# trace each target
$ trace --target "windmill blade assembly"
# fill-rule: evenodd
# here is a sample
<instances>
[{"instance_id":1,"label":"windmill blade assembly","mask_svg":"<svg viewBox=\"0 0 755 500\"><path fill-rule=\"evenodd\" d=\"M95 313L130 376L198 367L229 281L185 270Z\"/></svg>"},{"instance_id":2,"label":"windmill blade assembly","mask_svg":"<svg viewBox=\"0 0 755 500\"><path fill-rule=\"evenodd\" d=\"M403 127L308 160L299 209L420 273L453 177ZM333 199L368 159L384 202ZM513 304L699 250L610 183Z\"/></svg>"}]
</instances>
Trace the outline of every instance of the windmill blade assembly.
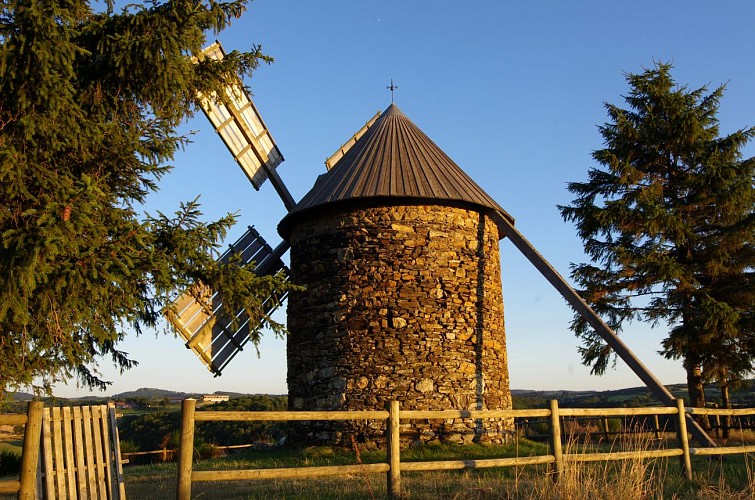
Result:
<instances>
[{"instance_id":1,"label":"windmill blade assembly","mask_svg":"<svg viewBox=\"0 0 755 500\"><path fill-rule=\"evenodd\" d=\"M243 310L231 315L224 314L222 296L201 283L197 284L179 296L165 313L167 319L209 370L217 376L250 339L250 334L263 328L266 320L282 303L286 296L285 292L271 294L262 300L263 309L259 317L252 318ZM256 190L269 178L289 211L297 204L275 170L284 160L283 156L239 78L239 82L226 88L222 94L198 95L198 100L203 111L235 160ZM241 264L257 263L253 272L261 276L288 272L281 258L289 246L284 242L273 249L252 226L218 259L226 263L237 254ZM221 60L225 54L218 41L204 50L200 56Z\"/></svg>"},{"instance_id":2,"label":"windmill blade assembly","mask_svg":"<svg viewBox=\"0 0 755 500\"><path fill-rule=\"evenodd\" d=\"M167 319L186 342L186 347L192 349L209 370L218 376L236 354L241 351L250 338L251 333L264 327L266 319L281 305L287 293L273 293L263 299L261 317L251 318L243 311L238 311L231 317L224 315L222 296L205 285L198 284L179 296L165 313ZM228 262L234 255L238 255L241 265L256 261L255 273L259 275L273 274L287 271L281 259L273 256L273 250L252 226L220 257L219 261Z\"/></svg>"},{"instance_id":3,"label":"windmill blade assembly","mask_svg":"<svg viewBox=\"0 0 755 500\"><path fill-rule=\"evenodd\" d=\"M166 318L204 365L216 376L221 375L223 370L251 338L250 334L263 328L267 318L282 305L286 292L273 293L262 299L263 308L260 317L250 318L243 310L229 316L224 314L222 296L201 283L181 294L165 312ZM205 115L255 189L259 189L268 178L289 212L297 204L276 171L284 158L252 100L240 80L226 88L222 94L198 95L198 100ZM227 263L233 255L238 255L241 264L256 263L254 271L258 276L271 275L282 272L288 276L288 270L281 259L290 246L285 240L273 249L252 226L218 258ZM380 116L380 111L326 161L326 168L330 169L356 142ZM202 51L200 58L224 59L225 51L217 41Z\"/></svg>"}]
</instances>

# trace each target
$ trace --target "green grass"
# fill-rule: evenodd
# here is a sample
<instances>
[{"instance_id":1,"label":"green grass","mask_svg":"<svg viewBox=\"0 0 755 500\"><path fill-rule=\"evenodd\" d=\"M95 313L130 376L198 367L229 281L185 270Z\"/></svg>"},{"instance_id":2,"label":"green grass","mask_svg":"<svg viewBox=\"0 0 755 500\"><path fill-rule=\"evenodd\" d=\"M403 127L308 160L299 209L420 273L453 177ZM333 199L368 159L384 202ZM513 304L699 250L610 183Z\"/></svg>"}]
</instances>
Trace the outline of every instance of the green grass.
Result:
<instances>
[{"instance_id":1,"label":"green grass","mask_svg":"<svg viewBox=\"0 0 755 500\"><path fill-rule=\"evenodd\" d=\"M192 497L197 498L336 498L341 499L386 498L386 474L356 474L352 475L304 479L212 482L192 484ZM327 447L311 447L297 450L284 448L265 451L247 450L228 457L201 461L195 464L194 470L214 470L349 465L386 462L385 450L361 451L358 458L353 450ZM468 471L424 472L402 474L402 490L412 498L450 498L460 492L464 494L458 498L488 498L489 491L498 491L516 478L517 470L508 468ZM526 440L517 446L496 446L441 444L426 445L402 451L402 461L433 461L466 458L482 459L547 453L547 446ZM127 495L133 498L148 494L154 499L175 498L176 464L159 464L148 466L137 466L126 470ZM540 467L540 474L545 474L545 467Z\"/></svg>"},{"instance_id":2,"label":"green grass","mask_svg":"<svg viewBox=\"0 0 755 500\"><path fill-rule=\"evenodd\" d=\"M377 463L387 461L386 450L360 451L358 458L353 449L334 447L311 447L296 449L282 447L266 450L243 450L226 457L200 461L194 465L194 470L209 470L253 468L297 467L339 465L352 465L360 463ZM474 458L478 459L538 455L547 454L547 445L529 440L520 440L518 444L502 446L472 445L461 445L450 443L433 443L401 450L401 461L427 461L450 460L462 458Z\"/></svg>"},{"instance_id":3,"label":"green grass","mask_svg":"<svg viewBox=\"0 0 755 500\"><path fill-rule=\"evenodd\" d=\"M19 476L22 448L18 442L0 442L0 481L17 481ZM16 498L16 495L12 495L0 494L0 499L5 499Z\"/></svg>"},{"instance_id":4,"label":"green grass","mask_svg":"<svg viewBox=\"0 0 755 500\"><path fill-rule=\"evenodd\" d=\"M640 459L614 462L568 463L559 484L554 484L546 466L537 466L406 473L401 475L402 491L407 498L426 499L483 499L491 498L552 499L608 498L612 500L656 498L745 499L755 496L755 463L752 456L732 455L722 460L697 457L693 460L694 477L691 482L683 478L678 459ZM208 482L195 482L192 486L192 497L209 499L318 498L356 499L386 497L386 474L358 474L308 479ZM279 449L264 451L246 451L222 458L201 461L195 464L195 470L211 470L338 465L352 465L359 462L353 450L322 447L300 449ZM516 445L500 446L433 444L402 450L402 461L428 461L495 458L547 454L547 447L543 444L521 439ZM126 468L127 494L132 498L175 499L177 464L148 465ZM360 455L362 463L385 462L385 451L362 451ZM600 445L587 446L588 451L608 451L612 446Z\"/></svg>"},{"instance_id":5,"label":"green grass","mask_svg":"<svg viewBox=\"0 0 755 500\"><path fill-rule=\"evenodd\" d=\"M0 477L7 476L17 475L20 468L20 464L22 452L22 442L18 441L10 441L6 442L0 442Z\"/></svg>"},{"instance_id":6,"label":"green grass","mask_svg":"<svg viewBox=\"0 0 755 500\"><path fill-rule=\"evenodd\" d=\"M21 455L23 442L22 440L18 440L14 441L8 441L0 442L0 452L9 452L18 454L19 456Z\"/></svg>"}]
</instances>

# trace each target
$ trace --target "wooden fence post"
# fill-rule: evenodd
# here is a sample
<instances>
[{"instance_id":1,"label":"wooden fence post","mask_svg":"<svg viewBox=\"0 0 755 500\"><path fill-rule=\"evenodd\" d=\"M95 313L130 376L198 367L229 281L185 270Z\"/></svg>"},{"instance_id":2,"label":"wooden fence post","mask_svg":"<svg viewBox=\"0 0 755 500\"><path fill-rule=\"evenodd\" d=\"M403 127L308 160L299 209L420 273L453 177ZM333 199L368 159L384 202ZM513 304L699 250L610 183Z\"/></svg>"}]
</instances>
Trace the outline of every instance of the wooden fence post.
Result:
<instances>
[{"instance_id":1,"label":"wooden fence post","mask_svg":"<svg viewBox=\"0 0 755 500\"><path fill-rule=\"evenodd\" d=\"M113 452L113 467L114 473L113 496L118 500L123 500L126 498L125 491L125 484L123 475L122 456L120 447L119 434L117 424L117 413L115 405L112 401L107 404L108 420L110 429Z\"/></svg>"},{"instance_id":2,"label":"wooden fence post","mask_svg":"<svg viewBox=\"0 0 755 500\"><path fill-rule=\"evenodd\" d=\"M191 492L193 457L195 423L194 418L196 403L195 399L190 398L182 400L182 413L179 452L178 474L177 483L177 499L182 500L190 500L191 496Z\"/></svg>"},{"instance_id":3,"label":"wooden fence post","mask_svg":"<svg viewBox=\"0 0 755 500\"><path fill-rule=\"evenodd\" d=\"M683 473L688 480L692 480L692 473L690 453L686 422L686 414L683 399L676 399L678 413L677 416L677 436L680 447L683 451L683 454L680 458L681 465Z\"/></svg>"},{"instance_id":4,"label":"wooden fence post","mask_svg":"<svg viewBox=\"0 0 755 500\"><path fill-rule=\"evenodd\" d=\"M603 417L604 434L604 438L607 443L609 440L609 421L608 417Z\"/></svg>"},{"instance_id":5,"label":"wooden fence post","mask_svg":"<svg viewBox=\"0 0 755 500\"><path fill-rule=\"evenodd\" d=\"M20 475L20 488L18 494L18 499L31 500L36 498L36 490L41 431L43 406L45 404L41 401L29 401L27 408L27 422L25 426Z\"/></svg>"},{"instance_id":6,"label":"wooden fence post","mask_svg":"<svg viewBox=\"0 0 755 500\"><path fill-rule=\"evenodd\" d=\"M717 413L714 417L715 424L714 425L716 433L716 437L720 439L722 436L721 415ZM713 403L713 407L717 409L720 405Z\"/></svg>"},{"instance_id":7,"label":"wooden fence post","mask_svg":"<svg viewBox=\"0 0 755 500\"><path fill-rule=\"evenodd\" d=\"M393 498L397 498L401 496L400 459L400 410L398 401L390 401L387 405L387 409L389 413L386 429L388 446L387 447L389 469L387 477L387 488L389 497Z\"/></svg>"},{"instance_id":8,"label":"wooden fence post","mask_svg":"<svg viewBox=\"0 0 755 500\"><path fill-rule=\"evenodd\" d=\"M657 414L654 414L653 417L654 433L656 441L657 440L661 440L661 435L659 417Z\"/></svg>"},{"instance_id":9,"label":"wooden fence post","mask_svg":"<svg viewBox=\"0 0 755 500\"><path fill-rule=\"evenodd\" d=\"M550 418L550 432L549 441L551 452L555 459L555 461L552 465L552 476L555 483L561 478L564 468L562 449L562 438L558 406L558 400L550 400L550 409L551 413Z\"/></svg>"}]
</instances>

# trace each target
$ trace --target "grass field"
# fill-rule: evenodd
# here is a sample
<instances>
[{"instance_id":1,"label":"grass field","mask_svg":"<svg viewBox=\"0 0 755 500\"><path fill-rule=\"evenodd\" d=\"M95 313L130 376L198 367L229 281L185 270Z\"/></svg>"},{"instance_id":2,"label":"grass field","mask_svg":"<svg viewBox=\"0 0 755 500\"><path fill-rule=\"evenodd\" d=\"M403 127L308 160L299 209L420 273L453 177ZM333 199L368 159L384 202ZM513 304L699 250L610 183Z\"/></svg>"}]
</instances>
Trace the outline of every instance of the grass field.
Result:
<instances>
[{"instance_id":1,"label":"grass field","mask_svg":"<svg viewBox=\"0 0 755 500\"><path fill-rule=\"evenodd\" d=\"M455 471L439 471L402 474L402 492L406 498L427 499L566 499L603 498L612 500L657 498L746 499L755 498L755 473L753 456L727 456L725 460L697 458L694 462L695 478L690 482L683 480L678 459L640 459L616 462L568 463L560 481L555 485L545 466ZM355 475L308 479L210 482L193 483L192 498L218 499L321 498L346 499L386 498L386 474L353 474ZM198 462L195 466L196 470L335 465L360 463L353 451L327 448L308 448L301 450L248 451L229 457ZM431 445L402 451L402 461L487 458L547 454L545 445L520 439L519 445L499 446L477 446ZM126 472L127 495L131 498L147 498L162 499L175 498L176 464L129 467ZM360 458L363 464L385 461L384 452L362 452Z\"/></svg>"},{"instance_id":2,"label":"grass field","mask_svg":"<svg viewBox=\"0 0 755 500\"><path fill-rule=\"evenodd\" d=\"M401 477L404 498L421 499L576 499L590 498L615 500L657 498L682 499L755 499L755 457L748 455L731 455L723 459L699 457L693 459L694 478L691 482L683 479L678 459L640 459L613 462L567 463L560 481L555 485L546 466L533 466L474 470L403 473ZM386 474L353 474L341 476L308 479L208 482L197 482L192 485L192 499L293 499L319 498L346 499L386 498ZM385 451L356 451L342 448L314 447L302 449L247 450L224 457L199 461L194 464L195 470L211 470L365 464L386 461ZM515 444L503 446L432 444L402 450L401 461L416 461L496 458L547 454L547 445L520 438ZM174 499L176 490L177 466L173 463L125 467L127 497L133 499ZM566 446L565 452L623 450L654 449L658 443L635 441L609 445L599 444L577 444L576 439ZM3 499L16 497L0 495Z\"/></svg>"}]
</instances>

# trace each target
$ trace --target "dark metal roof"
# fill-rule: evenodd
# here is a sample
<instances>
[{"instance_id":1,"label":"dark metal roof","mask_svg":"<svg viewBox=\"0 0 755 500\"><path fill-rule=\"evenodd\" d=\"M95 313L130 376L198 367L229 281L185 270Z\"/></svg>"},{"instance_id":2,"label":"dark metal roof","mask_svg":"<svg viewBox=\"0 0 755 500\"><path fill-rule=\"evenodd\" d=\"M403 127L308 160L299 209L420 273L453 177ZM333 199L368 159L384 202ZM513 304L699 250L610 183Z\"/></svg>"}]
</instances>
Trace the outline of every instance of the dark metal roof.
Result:
<instances>
[{"instance_id":1,"label":"dark metal roof","mask_svg":"<svg viewBox=\"0 0 755 500\"><path fill-rule=\"evenodd\" d=\"M314 186L279 224L279 231L284 238L288 237L290 228L301 215L314 209L349 202L377 201L386 198L425 202L432 204L469 204L481 207L484 211L503 216L513 222L512 218L457 165L392 103L375 123L337 163L325 174L319 176Z\"/></svg>"}]
</instances>

